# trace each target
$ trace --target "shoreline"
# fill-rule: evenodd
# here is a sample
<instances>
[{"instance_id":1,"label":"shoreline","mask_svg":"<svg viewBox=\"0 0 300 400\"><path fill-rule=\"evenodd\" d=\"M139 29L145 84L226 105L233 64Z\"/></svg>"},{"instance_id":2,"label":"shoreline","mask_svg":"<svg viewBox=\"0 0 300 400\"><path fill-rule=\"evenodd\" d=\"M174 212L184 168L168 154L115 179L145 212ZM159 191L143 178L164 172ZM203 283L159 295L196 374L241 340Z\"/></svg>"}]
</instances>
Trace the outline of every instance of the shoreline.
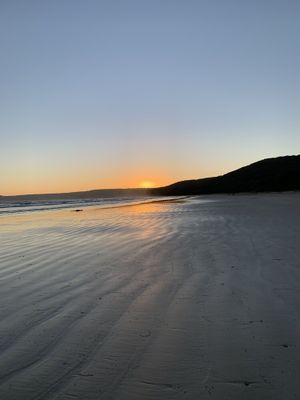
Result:
<instances>
[{"instance_id":1,"label":"shoreline","mask_svg":"<svg viewBox=\"0 0 300 400\"><path fill-rule=\"evenodd\" d=\"M268 194L263 196L251 196L194 196L184 201L157 201L123 207L90 209L79 214L64 210L9 216L0 227L1 252L0 259L0 286L1 296L0 319L0 397L6 400L29 400L39 398L53 400L86 399L140 400L207 399L251 399L293 400L300 390L297 375L300 365L298 330L300 299L299 243L300 231L299 194Z\"/></svg>"}]
</instances>

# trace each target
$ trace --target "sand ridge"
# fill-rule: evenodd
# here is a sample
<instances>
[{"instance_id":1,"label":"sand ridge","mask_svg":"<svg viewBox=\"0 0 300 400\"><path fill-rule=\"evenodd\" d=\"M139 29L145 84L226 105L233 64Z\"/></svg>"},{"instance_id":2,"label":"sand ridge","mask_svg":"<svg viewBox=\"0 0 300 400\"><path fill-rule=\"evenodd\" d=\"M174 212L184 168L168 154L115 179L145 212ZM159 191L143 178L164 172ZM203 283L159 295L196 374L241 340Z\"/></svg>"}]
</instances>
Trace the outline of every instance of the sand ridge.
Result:
<instances>
[{"instance_id":1,"label":"sand ridge","mask_svg":"<svg viewBox=\"0 0 300 400\"><path fill-rule=\"evenodd\" d=\"M5 400L54 399L204 399L298 399L300 390L297 373L300 369L299 338L300 273L300 214L298 194L266 194L268 195L210 196L201 200L194 198L179 202L151 203L117 209L85 210L81 213L61 212L42 212L36 215L6 217L1 225L0 288L1 297L0 316L0 398Z\"/></svg>"}]
</instances>

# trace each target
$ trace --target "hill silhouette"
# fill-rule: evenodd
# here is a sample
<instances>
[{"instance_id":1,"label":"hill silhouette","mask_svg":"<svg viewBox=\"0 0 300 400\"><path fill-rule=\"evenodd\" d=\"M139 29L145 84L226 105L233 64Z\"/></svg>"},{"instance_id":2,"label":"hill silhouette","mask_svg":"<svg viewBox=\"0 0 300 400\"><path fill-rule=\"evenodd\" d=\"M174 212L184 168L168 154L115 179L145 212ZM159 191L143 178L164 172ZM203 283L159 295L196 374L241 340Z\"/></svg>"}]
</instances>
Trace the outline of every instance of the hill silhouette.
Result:
<instances>
[{"instance_id":1,"label":"hill silhouette","mask_svg":"<svg viewBox=\"0 0 300 400\"><path fill-rule=\"evenodd\" d=\"M157 188L151 190L151 195L194 195L205 194L228 193L255 192L289 191L300 190L300 155L287 156L265 159L233 171L221 176L194 180L181 181L168 186Z\"/></svg>"},{"instance_id":2,"label":"hill silhouette","mask_svg":"<svg viewBox=\"0 0 300 400\"><path fill-rule=\"evenodd\" d=\"M136 197L145 196L149 195L148 189L138 188L134 189L99 189L87 191L74 192L60 193L32 194L17 195L11 196L0 196L2 200L6 201L13 200L23 201L32 200L36 201L39 200L50 200L83 199L105 198L122 197Z\"/></svg>"},{"instance_id":3,"label":"hill silhouette","mask_svg":"<svg viewBox=\"0 0 300 400\"><path fill-rule=\"evenodd\" d=\"M151 189L144 189L140 188L132 189L102 189L86 191L65 193L31 194L12 196L0 196L1 201L18 200L41 200L74 199L116 197L136 197L154 195L170 196L183 195L195 195L206 194L229 193L254 192L289 191L294 190L300 190L300 155L264 159L221 176L199 179L181 181L167 186Z\"/></svg>"}]
</instances>

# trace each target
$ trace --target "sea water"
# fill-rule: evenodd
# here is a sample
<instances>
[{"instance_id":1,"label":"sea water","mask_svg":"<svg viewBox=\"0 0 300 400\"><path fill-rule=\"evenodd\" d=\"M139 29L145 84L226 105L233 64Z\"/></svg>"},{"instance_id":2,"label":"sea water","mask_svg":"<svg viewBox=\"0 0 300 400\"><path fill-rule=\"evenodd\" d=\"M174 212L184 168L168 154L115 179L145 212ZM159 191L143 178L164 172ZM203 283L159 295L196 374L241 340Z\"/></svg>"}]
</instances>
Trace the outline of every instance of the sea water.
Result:
<instances>
[{"instance_id":1,"label":"sea water","mask_svg":"<svg viewBox=\"0 0 300 400\"><path fill-rule=\"evenodd\" d=\"M17 198L4 198L0 198L0 215L7 214L31 212L48 210L65 209L80 209L84 207L96 206L103 207L117 206L138 203L148 200L149 202L149 197L119 197L91 198L53 199L49 199L21 200Z\"/></svg>"}]
</instances>

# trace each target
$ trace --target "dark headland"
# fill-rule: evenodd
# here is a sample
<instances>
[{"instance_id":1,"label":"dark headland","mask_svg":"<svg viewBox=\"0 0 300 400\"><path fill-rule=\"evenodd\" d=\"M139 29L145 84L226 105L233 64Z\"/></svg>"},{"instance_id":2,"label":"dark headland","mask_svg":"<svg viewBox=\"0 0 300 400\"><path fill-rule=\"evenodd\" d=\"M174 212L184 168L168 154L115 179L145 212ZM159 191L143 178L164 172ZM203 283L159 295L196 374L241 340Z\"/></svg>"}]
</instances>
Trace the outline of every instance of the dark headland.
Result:
<instances>
[{"instance_id":1,"label":"dark headland","mask_svg":"<svg viewBox=\"0 0 300 400\"><path fill-rule=\"evenodd\" d=\"M14 199L23 200L40 200L77 199L75 198L86 199L112 197L120 197L163 196L192 195L227 193L266 192L296 191L300 190L300 155L294 155L265 159L233 171L221 176L199 179L182 181L163 187L148 189L141 188L125 189L102 189L86 191L63 193L37 194L30 194L14 196L0 196L2 201Z\"/></svg>"},{"instance_id":2,"label":"dark headland","mask_svg":"<svg viewBox=\"0 0 300 400\"><path fill-rule=\"evenodd\" d=\"M229 195L178 197L152 198L142 206L138 200L133 207L123 207L127 202L115 202L116 207L101 207L97 204L83 212L80 203L68 204L69 210L58 212L19 213L18 208L8 216L0 216L1 225L0 280L1 299L0 346L0 400L154 400L300 400L299 312L300 308L300 191L258 195ZM262 161L220 177L170 185L175 190L155 190L156 194L200 194L206 191L221 192L284 190L299 188L299 156ZM86 192L86 196L131 196L141 192L96 191Z\"/></svg>"},{"instance_id":3,"label":"dark headland","mask_svg":"<svg viewBox=\"0 0 300 400\"><path fill-rule=\"evenodd\" d=\"M226 193L261 192L300 191L300 155L293 155L266 159L262 160L220 176L201 179L181 181L164 187L156 188L151 190L152 195L174 196L179 195L193 195Z\"/></svg>"}]
</instances>

